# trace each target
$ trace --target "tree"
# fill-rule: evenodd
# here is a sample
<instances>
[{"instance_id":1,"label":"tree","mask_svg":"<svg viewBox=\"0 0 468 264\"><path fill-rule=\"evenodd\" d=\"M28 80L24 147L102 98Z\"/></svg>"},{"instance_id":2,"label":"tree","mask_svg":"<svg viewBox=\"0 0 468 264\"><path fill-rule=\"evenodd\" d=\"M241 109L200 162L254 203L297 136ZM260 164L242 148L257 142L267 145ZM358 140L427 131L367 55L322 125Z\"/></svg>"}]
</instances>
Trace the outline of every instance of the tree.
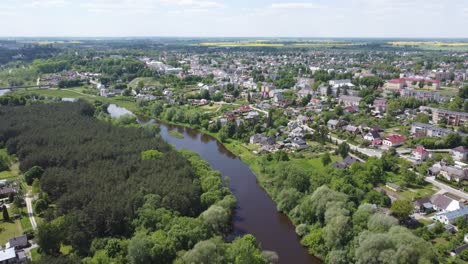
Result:
<instances>
[{"instance_id":1,"label":"tree","mask_svg":"<svg viewBox=\"0 0 468 264\"><path fill-rule=\"evenodd\" d=\"M298 205L299 202L303 195L297 190L293 188L286 188L281 191L278 195L277 201L277 207L278 211L286 213L288 213L294 208Z\"/></svg>"},{"instance_id":2,"label":"tree","mask_svg":"<svg viewBox=\"0 0 468 264\"><path fill-rule=\"evenodd\" d=\"M370 216L370 217L367 224L368 230L374 232L383 232L387 231L392 227L398 224L398 220L394 218L380 213L378 213Z\"/></svg>"},{"instance_id":3,"label":"tree","mask_svg":"<svg viewBox=\"0 0 468 264\"><path fill-rule=\"evenodd\" d=\"M211 228L212 231L216 233L221 233L228 228L229 224L229 213L223 207L215 205L213 205L199 216L203 219L204 223Z\"/></svg>"},{"instance_id":4,"label":"tree","mask_svg":"<svg viewBox=\"0 0 468 264\"><path fill-rule=\"evenodd\" d=\"M345 142L344 142L339 145L337 151L336 149L336 154L339 154L342 158L346 158L348 155L350 150L350 146Z\"/></svg>"},{"instance_id":5,"label":"tree","mask_svg":"<svg viewBox=\"0 0 468 264\"><path fill-rule=\"evenodd\" d=\"M329 153L327 152L326 152L322 155L321 160L322 164L325 166L326 166L332 162L332 160Z\"/></svg>"},{"instance_id":6,"label":"tree","mask_svg":"<svg viewBox=\"0 0 468 264\"><path fill-rule=\"evenodd\" d=\"M131 264L141 264L152 263L153 259L152 258L151 252L153 244L152 243L150 237L145 234L141 232L139 232L130 240L128 248L128 256Z\"/></svg>"},{"instance_id":7,"label":"tree","mask_svg":"<svg viewBox=\"0 0 468 264\"><path fill-rule=\"evenodd\" d=\"M144 160L156 160L162 157L163 155L163 153L157 150L146 150L141 153L141 159Z\"/></svg>"},{"instance_id":8,"label":"tree","mask_svg":"<svg viewBox=\"0 0 468 264\"><path fill-rule=\"evenodd\" d=\"M8 222L10 219L7 207L4 204L2 207L3 216L3 220L6 222Z\"/></svg>"},{"instance_id":9,"label":"tree","mask_svg":"<svg viewBox=\"0 0 468 264\"><path fill-rule=\"evenodd\" d=\"M393 215L400 219L405 219L409 218L409 216L413 211L414 210L413 206L410 201L404 200L398 200L394 202L393 202L391 207L391 211L392 215Z\"/></svg>"},{"instance_id":10,"label":"tree","mask_svg":"<svg viewBox=\"0 0 468 264\"><path fill-rule=\"evenodd\" d=\"M60 247L63 235L62 231L58 224L54 223L55 222L49 223L46 222L40 226L38 230L37 239L38 237L38 243L40 247L40 250L46 254L51 255L57 255L60 251Z\"/></svg>"},{"instance_id":11,"label":"tree","mask_svg":"<svg viewBox=\"0 0 468 264\"><path fill-rule=\"evenodd\" d=\"M34 210L37 214L41 214L43 212L48 208L48 204L47 203L44 199L38 199L36 202Z\"/></svg>"},{"instance_id":12,"label":"tree","mask_svg":"<svg viewBox=\"0 0 468 264\"><path fill-rule=\"evenodd\" d=\"M26 182L28 185L32 185L34 179L40 179L44 172L44 170L42 167L38 166L35 166L31 168L24 174Z\"/></svg>"},{"instance_id":13,"label":"tree","mask_svg":"<svg viewBox=\"0 0 468 264\"><path fill-rule=\"evenodd\" d=\"M233 241L231 245L228 247L226 255L227 257L228 263L236 263L241 264L245 263L254 264L264 264L265 260L260 251L257 247L257 243L255 237L249 234L244 236Z\"/></svg>"},{"instance_id":14,"label":"tree","mask_svg":"<svg viewBox=\"0 0 468 264\"><path fill-rule=\"evenodd\" d=\"M186 263L200 264L205 263L223 263L226 262L224 258L225 254L226 247L220 237L200 242L195 245L194 248L187 252L182 256L182 260Z\"/></svg>"}]
</instances>

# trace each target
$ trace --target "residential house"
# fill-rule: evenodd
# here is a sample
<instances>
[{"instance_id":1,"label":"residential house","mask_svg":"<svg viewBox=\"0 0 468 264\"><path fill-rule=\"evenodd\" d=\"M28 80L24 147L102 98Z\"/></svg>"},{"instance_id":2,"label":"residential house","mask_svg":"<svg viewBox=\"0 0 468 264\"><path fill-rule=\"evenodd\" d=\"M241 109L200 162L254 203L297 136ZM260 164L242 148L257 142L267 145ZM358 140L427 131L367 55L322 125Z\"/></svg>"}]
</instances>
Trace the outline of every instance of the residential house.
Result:
<instances>
[{"instance_id":1,"label":"residential house","mask_svg":"<svg viewBox=\"0 0 468 264\"><path fill-rule=\"evenodd\" d=\"M413 201L413 204L416 212L419 213L429 213L433 211L434 209L434 207L431 201L431 199L430 197L426 197L424 198L420 198Z\"/></svg>"},{"instance_id":2,"label":"residential house","mask_svg":"<svg viewBox=\"0 0 468 264\"><path fill-rule=\"evenodd\" d=\"M269 97L273 99L273 102L277 103L283 100L283 95L282 95L284 91L285 90L278 89L274 89L276 90L272 90L268 93Z\"/></svg>"},{"instance_id":3,"label":"residential house","mask_svg":"<svg viewBox=\"0 0 468 264\"><path fill-rule=\"evenodd\" d=\"M342 128L344 124L342 121L338 120L337 120L332 119L327 122L327 127L331 130L337 130Z\"/></svg>"},{"instance_id":4,"label":"residential house","mask_svg":"<svg viewBox=\"0 0 468 264\"><path fill-rule=\"evenodd\" d=\"M267 135L259 134L255 134L249 138L251 139L249 140L250 144L265 145L271 145L275 144L276 140L276 138L272 136L270 137L265 136Z\"/></svg>"},{"instance_id":5,"label":"residential house","mask_svg":"<svg viewBox=\"0 0 468 264\"><path fill-rule=\"evenodd\" d=\"M434 216L434 219L446 225L455 223L456 219L462 217L468 220L468 207L463 206L458 209L451 211L442 212L438 213Z\"/></svg>"},{"instance_id":6,"label":"residential house","mask_svg":"<svg viewBox=\"0 0 468 264\"><path fill-rule=\"evenodd\" d=\"M370 130L364 137L365 140L372 141L379 139L381 139L381 137L379 133L375 130Z\"/></svg>"},{"instance_id":7,"label":"residential house","mask_svg":"<svg viewBox=\"0 0 468 264\"><path fill-rule=\"evenodd\" d=\"M383 113L386 111L386 104L387 100L383 98L376 98L373 103L373 107L376 112Z\"/></svg>"},{"instance_id":8,"label":"residential house","mask_svg":"<svg viewBox=\"0 0 468 264\"><path fill-rule=\"evenodd\" d=\"M397 147L403 145L406 141L405 137L402 136L397 134L393 134L395 135L390 135L382 141L382 144L387 147L389 148L392 147Z\"/></svg>"},{"instance_id":9,"label":"residential house","mask_svg":"<svg viewBox=\"0 0 468 264\"><path fill-rule=\"evenodd\" d=\"M308 147L308 143L307 145L306 141L299 137L296 137L291 140L291 142L293 147L299 150L304 149Z\"/></svg>"},{"instance_id":10,"label":"residential house","mask_svg":"<svg viewBox=\"0 0 468 264\"><path fill-rule=\"evenodd\" d=\"M11 194L16 194L16 189L10 186L5 186L0 188L0 198L5 198L9 196Z\"/></svg>"},{"instance_id":11,"label":"residential house","mask_svg":"<svg viewBox=\"0 0 468 264\"><path fill-rule=\"evenodd\" d=\"M351 167L353 163L360 162L359 160L351 156L347 156L343 161L335 162L333 165L334 168L343 169L345 169Z\"/></svg>"},{"instance_id":12,"label":"residential house","mask_svg":"<svg viewBox=\"0 0 468 264\"><path fill-rule=\"evenodd\" d=\"M447 196L441 194L437 194L431 197L431 203L433 204L433 208L435 211L442 212L448 212L457 210L461 208L462 206L459 202L459 201L453 199Z\"/></svg>"},{"instance_id":13,"label":"residential house","mask_svg":"<svg viewBox=\"0 0 468 264\"><path fill-rule=\"evenodd\" d=\"M0 264L5 264L18 263L18 259L14 248L8 248L6 249L0 249Z\"/></svg>"},{"instance_id":14,"label":"residential house","mask_svg":"<svg viewBox=\"0 0 468 264\"><path fill-rule=\"evenodd\" d=\"M344 127L344 130L348 132L349 133L353 134L357 134L360 131L359 128L353 125L348 125Z\"/></svg>"},{"instance_id":15,"label":"residential house","mask_svg":"<svg viewBox=\"0 0 468 264\"><path fill-rule=\"evenodd\" d=\"M454 160L459 161L466 161L468 158L468 147L462 146L460 146L451 150L451 154Z\"/></svg>"},{"instance_id":16,"label":"residential house","mask_svg":"<svg viewBox=\"0 0 468 264\"><path fill-rule=\"evenodd\" d=\"M418 161L423 161L429 158L429 153L423 146L419 146L415 148L412 153L413 157Z\"/></svg>"},{"instance_id":17,"label":"residential house","mask_svg":"<svg viewBox=\"0 0 468 264\"><path fill-rule=\"evenodd\" d=\"M15 237L8 240L10 241L6 243L5 247L8 248L22 249L23 248L28 247L29 243L26 235L22 235L24 236Z\"/></svg>"}]
</instances>

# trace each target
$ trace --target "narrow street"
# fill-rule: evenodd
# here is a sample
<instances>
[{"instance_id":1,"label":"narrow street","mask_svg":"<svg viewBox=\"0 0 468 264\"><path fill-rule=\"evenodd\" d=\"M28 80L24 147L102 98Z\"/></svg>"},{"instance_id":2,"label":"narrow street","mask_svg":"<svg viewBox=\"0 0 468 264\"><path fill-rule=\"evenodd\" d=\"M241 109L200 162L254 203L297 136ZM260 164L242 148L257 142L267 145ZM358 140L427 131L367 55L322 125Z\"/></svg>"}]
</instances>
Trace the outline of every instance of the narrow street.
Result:
<instances>
[{"instance_id":1,"label":"narrow street","mask_svg":"<svg viewBox=\"0 0 468 264\"><path fill-rule=\"evenodd\" d=\"M37 228L37 224L33 213L32 200L29 196L29 194L28 194L25 199L26 204L28 213L28 216L32 226L33 230L36 230Z\"/></svg>"},{"instance_id":2,"label":"narrow street","mask_svg":"<svg viewBox=\"0 0 468 264\"><path fill-rule=\"evenodd\" d=\"M435 177L425 177L425 181L432 184L445 191L453 194L462 198L466 200L468 200L468 194L463 191L459 190L456 189L447 185L436 180Z\"/></svg>"}]
</instances>

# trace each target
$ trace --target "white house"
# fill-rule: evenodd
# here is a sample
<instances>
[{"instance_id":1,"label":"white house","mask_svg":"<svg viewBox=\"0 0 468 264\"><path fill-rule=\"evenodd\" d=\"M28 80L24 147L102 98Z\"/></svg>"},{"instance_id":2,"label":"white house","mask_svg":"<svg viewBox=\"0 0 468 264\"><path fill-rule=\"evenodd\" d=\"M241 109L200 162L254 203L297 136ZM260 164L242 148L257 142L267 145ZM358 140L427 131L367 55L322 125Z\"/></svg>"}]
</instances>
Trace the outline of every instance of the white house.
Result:
<instances>
[{"instance_id":1,"label":"white house","mask_svg":"<svg viewBox=\"0 0 468 264\"><path fill-rule=\"evenodd\" d=\"M431 202L434 206L434 210L441 212L448 212L457 210L461 208L459 201L455 200L444 195L437 194L432 197L431 198Z\"/></svg>"}]
</instances>

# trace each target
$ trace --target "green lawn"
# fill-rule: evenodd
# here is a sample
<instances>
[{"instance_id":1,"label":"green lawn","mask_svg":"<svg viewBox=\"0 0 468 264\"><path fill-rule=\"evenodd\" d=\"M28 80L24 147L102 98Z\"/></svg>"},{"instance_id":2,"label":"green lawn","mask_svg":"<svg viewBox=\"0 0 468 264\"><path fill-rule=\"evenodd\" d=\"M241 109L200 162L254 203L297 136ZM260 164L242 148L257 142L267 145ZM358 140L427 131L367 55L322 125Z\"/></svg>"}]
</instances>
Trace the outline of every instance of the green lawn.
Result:
<instances>
[{"instance_id":1,"label":"green lawn","mask_svg":"<svg viewBox=\"0 0 468 264\"><path fill-rule=\"evenodd\" d=\"M22 210L20 222L21 222L22 229L25 230L32 229L32 226L28 216L27 210L28 209L24 208Z\"/></svg>"},{"instance_id":2,"label":"green lawn","mask_svg":"<svg viewBox=\"0 0 468 264\"><path fill-rule=\"evenodd\" d=\"M22 230L20 221L8 222L4 222L3 219L0 223L0 245L4 246L3 245L8 242L11 238L19 236L23 234L23 230Z\"/></svg>"},{"instance_id":3,"label":"green lawn","mask_svg":"<svg viewBox=\"0 0 468 264\"><path fill-rule=\"evenodd\" d=\"M1 172L0 173L0 179L6 179L15 177L15 175L10 171L3 171Z\"/></svg>"},{"instance_id":4,"label":"green lawn","mask_svg":"<svg viewBox=\"0 0 468 264\"><path fill-rule=\"evenodd\" d=\"M427 197L432 196L435 192L436 194L436 190L434 190L435 186L431 184L426 184L425 186L418 188L408 188L398 194L405 198L411 201L418 197Z\"/></svg>"},{"instance_id":5,"label":"green lawn","mask_svg":"<svg viewBox=\"0 0 468 264\"><path fill-rule=\"evenodd\" d=\"M85 99L91 102L100 101L118 105L119 106L124 107L133 112L136 112L139 108L136 106L134 98L130 97L118 96L109 98L96 96L85 94L80 94L82 87L77 87L75 88L70 88L57 90L41 89L36 88L34 89L23 90L19 90L15 93L28 94L37 94L50 97L71 98Z\"/></svg>"},{"instance_id":6,"label":"green lawn","mask_svg":"<svg viewBox=\"0 0 468 264\"><path fill-rule=\"evenodd\" d=\"M31 257L31 258L33 261L37 261L41 258L41 254L38 252L38 248L35 248L30 251Z\"/></svg>"}]
</instances>

